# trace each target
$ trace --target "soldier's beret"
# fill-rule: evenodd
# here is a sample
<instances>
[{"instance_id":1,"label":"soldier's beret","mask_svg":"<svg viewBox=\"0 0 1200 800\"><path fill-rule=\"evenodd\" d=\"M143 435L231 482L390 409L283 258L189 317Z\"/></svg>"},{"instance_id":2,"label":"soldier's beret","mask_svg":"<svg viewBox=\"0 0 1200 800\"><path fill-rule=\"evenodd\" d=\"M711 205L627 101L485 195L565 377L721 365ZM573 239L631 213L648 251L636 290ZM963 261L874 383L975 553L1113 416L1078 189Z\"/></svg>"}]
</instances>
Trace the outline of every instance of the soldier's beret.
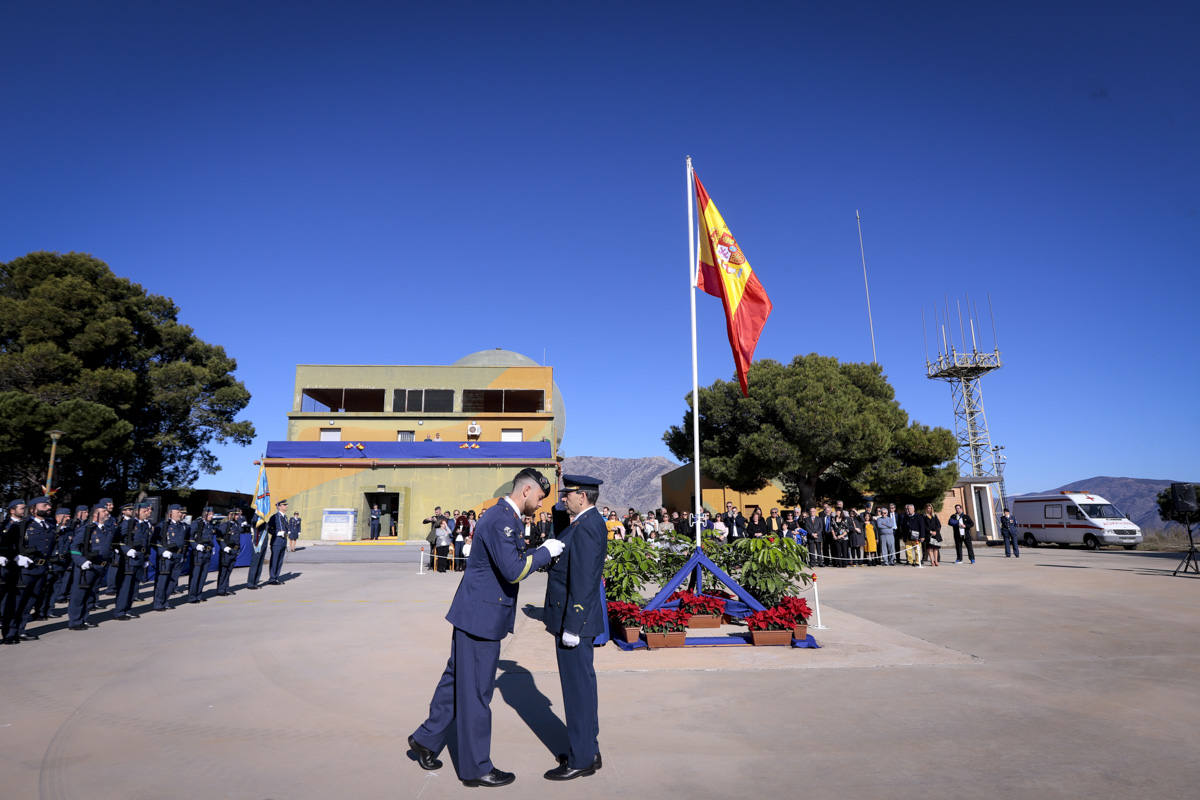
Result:
<instances>
[{"instance_id":1,"label":"soldier's beret","mask_svg":"<svg viewBox=\"0 0 1200 800\"><path fill-rule=\"evenodd\" d=\"M562 478L561 491L565 492L581 490L598 490L603 481L599 479L590 476L582 475L563 474Z\"/></svg>"},{"instance_id":2,"label":"soldier's beret","mask_svg":"<svg viewBox=\"0 0 1200 800\"><path fill-rule=\"evenodd\" d=\"M105 505L113 503L113 499L105 497L99 500L96 505L101 506L105 506Z\"/></svg>"},{"instance_id":3,"label":"soldier's beret","mask_svg":"<svg viewBox=\"0 0 1200 800\"><path fill-rule=\"evenodd\" d=\"M90 509L94 512L100 510L107 510L107 505L103 503L98 503Z\"/></svg>"},{"instance_id":4,"label":"soldier's beret","mask_svg":"<svg viewBox=\"0 0 1200 800\"><path fill-rule=\"evenodd\" d=\"M89 507L86 505L77 505L75 508L75 513L78 513L82 511L90 511Z\"/></svg>"},{"instance_id":5,"label":"soldier's beret","mask_svg":"<svg viewBox=\"0 0 1200 800\"><path fill-rule=\"evenodd\" d=\"M7 510L12 510L18 506L26 505L26 501L23 499L14 499L9 502L7 506Z\"/></svg>"},{"instance_id":6,"label":"soldier's beret","mask_svg":"<svg viewBox=\"0 0 1200 800\"><path fill-rule=\"evenodd\" d=\"M71 515L71 510L67 507L57 507L55 514L56 516L61 515Z\"/></svg>"},{"instance_id":7,"label":"soldier's beret","mask_svg":"<svg viewBox=\"0 0 1200 800\"><path fill-rule=\"evenodd\" d=\"M47 496L40 496L32 498L27 505L31 506L36 505L40 503L51 504L51 499Z\"/></svg>"},{"instance_id":8,"label":"soldier's beret","mask_svg":"<svg viewBox=\"0 0 1200 800\"><path fill-rule=\"evenodd\" d=\"M152 508L152 503L145 501L136 504L135 509Z\"/></svg>"},{"instance_id":9,"label":"soldier's beret","mask_svg":"<svg viewBox=\"0 0 1200 800\"><path fill-rule=\"evenodd\" d=\"M168 512L178 510L184 510L182 505L176 504L171 504L168 508Z\"/></svg>"},{"instance_id":10,"label":"soldier's beret","mask_svg":"<svg viewBox=\"0 0 1200 800\"><path fill-rule=\"evenodd\" d=\"M202 509L202 513L210 513L214 512L214 508L211 506L206 506Z\"/></svg>"}]
</instances>

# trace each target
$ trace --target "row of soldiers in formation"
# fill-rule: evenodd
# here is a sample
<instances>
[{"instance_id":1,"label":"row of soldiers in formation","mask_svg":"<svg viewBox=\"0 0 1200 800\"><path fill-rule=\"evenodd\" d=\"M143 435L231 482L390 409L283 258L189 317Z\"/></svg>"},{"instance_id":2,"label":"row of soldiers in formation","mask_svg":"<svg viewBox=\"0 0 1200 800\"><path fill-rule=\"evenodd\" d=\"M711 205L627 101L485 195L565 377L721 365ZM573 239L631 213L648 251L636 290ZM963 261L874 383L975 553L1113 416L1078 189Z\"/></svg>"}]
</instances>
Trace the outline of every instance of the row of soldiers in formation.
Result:
<instances>
[{"instance_id":1,"label":"row of soldiers in formation","mask_svg":"<svg viewBox=\"0 0 1200 800\"><path fill-rule=\"evenodd\" d=\"M236 507L220 523L214 522L214 510L208 506L190 525L184 521L185 511L181 505L169 505L166 517L157 524L151 523L152 504L145 502L122 505L120 518L113 518L114 502L106 497L92 507L53 508L49 497L41 497L10 501L0 535L0 627L5 645L39 638L25 629L31 620L62 616L55 603L68 602L68 629L78 631L98 627L88 621L89 612L99 607L99 591L106 587L115 594L115 620L132 620L139 616L132 610L142 581L154 580L153 611L166 611L182 575L189 574L187 603L204 602L203 590L215 553L218 567L217 595L230 596L229 579L241 548L242 534L252 529ZM286 516L286 501L279 502L279 512L269 518L263 539L254 543L246 588L257 589L266 553L270 550L270 584L279 584L289 526Z\"/></svg>"}]
</instances>

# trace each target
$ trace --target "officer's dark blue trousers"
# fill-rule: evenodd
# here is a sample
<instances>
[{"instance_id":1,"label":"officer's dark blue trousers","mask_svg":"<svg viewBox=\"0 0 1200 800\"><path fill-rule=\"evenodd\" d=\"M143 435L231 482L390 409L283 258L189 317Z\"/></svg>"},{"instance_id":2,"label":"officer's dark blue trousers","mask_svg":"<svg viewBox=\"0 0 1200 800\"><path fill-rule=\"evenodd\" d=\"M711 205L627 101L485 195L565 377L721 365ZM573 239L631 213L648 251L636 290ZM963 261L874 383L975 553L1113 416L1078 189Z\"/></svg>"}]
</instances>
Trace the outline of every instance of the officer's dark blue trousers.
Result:
<instances>
[{"instance_id":1,"label":"officer's dark blue trousers","mask_svg":"<svg viewBox=\"0 0 1200 800\"><path fill-rule=\"evenodd\" d=\"M581 637L581 643L572 648L564 647L558 639L556 653L560 677L569 743L568 756L568 765L573 768L582 769L591 765L598 751L598 698L596 678L594 667L594 638Z\"/></svg>"},{"instance_id":2,"label":"officer's dark blue trousers","mask_svg":"<svg viewBox=\"0 0 1200 800\"><path fill-rule=\"evenodd\" d=\"M127 557L122 569L118 572L118 579L115 612L118 615L129 613L135 598L137 587L141 577L142 560L139 556L137 564L130 564Z\"/></svg>"},{"instance_id":3,"label":"officer's dark blue trousers","mask_svg":"<svg viewBox=\"0 0 1200 800\"><path fill-rule=\"evenodd\" d=\"M259 550L252 552L251 561L248 569L247 578L247 585L253 587L258 585L267 551L267 546L264 542L263 545Z\"/></svg>"},{"instance_id":4,"label":"officer's dark blue trousers","mask_svg":"<svg viewBox=\"0 0 1200 800\"><path fill-rule=\"evenodd\" d=\"M53 594L52 603L61 602L69 602L70 594L75 571L73 566L67 566L62 569L61 575L53 590Z\"/></svg>"},{"instance_id":5,"label":"officer's dark blue trousers","mask_svg":"<svg viewBox=\"0 0 1200 800\"><path fill-rule=\"evenodd\" d=\"M24 634L28 618L41 594L47 579L48 567L44 565L37 567L29 567L22 570L14 616L5 632L6 637L18 636Z\"/></svg>"},{"instance_id":6,"label":"officer's dark blue trousers","mask_svg":"<svg viewBox=\"0 0 1200 800\"><path fill-rule=\"evenodd\" d=\"M0 566L0 635L7 629L15 613L19 589L20 570L13 557L9 557L9 563L5 566Z\"/></svg>"},{"instance_id":7,"label":"officer's dark blue trousers","mask_svg":"<svg viewBox=\"0 0 1200 800\"><path fill-rule=\"evenodd\" d=\"M170 559L166 559L160 556L157 565L157 569L153 607L155 609L166 608L171 595L177 582L181 565L176 563L181 559L176 555Z\"/></svg>"},{"instance_id":8,"label":"officer's dark blue trousers","mask_svg":"<svg viewBox=\"0 0 1200 800\"><path fill-rule=\"evenodd\" d=\"M42 589L42 593L36 605L38 613L44 617L48 617L55 603L61 595L61 587L64 575L69 575L71 571L60 566L51 566L49 572L48 577Z\"/></svg>"},{"instance_id":9,"label":"officer's dark blue trousers","mask_svg":"<svg viewBox=\"0 0 1200 800\"><path fill-rule=\"evenodd\" d=\"M270 572L270 580L278 581L281 573L282 566L286 552L286 537L282 535L276 537L270 544L271 551Z\"/></svg>"},{"instance_id":10,"label":"officer's dark blue trousers","mask_svg":"<svg viewBox=\"0 0 1200 800\"><path fill-rule=\"evenodd\" d=\"M492 698L500 651L500 641L479 639L455 627L453 635L450 657L433 695L427 720L414 732L413 737L420 744L438 753L444 747L451 725L455 727L458 744L458 769L460 780L474 780L492 771L493 765L490 759L491 717L490 703Z\"/></svg>"},{"instance_id":11,"label":"officer's dark blue trousers","mask_svg":"<svg viewBox=\"0 0 1200 800\"><path fill-rule=\"evenodd\" d=\"M237 557L236 554L227 554L222 552L219 557L217 588L217 592L229 592L229 587L230 577Z\"/></svg>"},{"instance_id":12,"label":"officer's dark blue trousers","mask_svg":"<svg viewBox=\"0 0 1200 800\"><path fill-rule=\"evenodd\" d=\"M99 578L99 570L105 568L93 566L87 570L82 570L77 566L73 568L74 574L68 609L69 626L77 627L86 623L88 610L94 597L95 585Z\"/></svg>"},{"instance_id":13,"label":"officer's dark blue trousers","mask_svg":"<svg viewBox=\"0 0 1200 800\"><path fill-rule=\"evenodd\" d=\"M193 553L191 571L189 581L189 598L200 598L203 592L203 588L210 570L211 554L207 549L204 553Z\"/></svg>"}]
</instances>

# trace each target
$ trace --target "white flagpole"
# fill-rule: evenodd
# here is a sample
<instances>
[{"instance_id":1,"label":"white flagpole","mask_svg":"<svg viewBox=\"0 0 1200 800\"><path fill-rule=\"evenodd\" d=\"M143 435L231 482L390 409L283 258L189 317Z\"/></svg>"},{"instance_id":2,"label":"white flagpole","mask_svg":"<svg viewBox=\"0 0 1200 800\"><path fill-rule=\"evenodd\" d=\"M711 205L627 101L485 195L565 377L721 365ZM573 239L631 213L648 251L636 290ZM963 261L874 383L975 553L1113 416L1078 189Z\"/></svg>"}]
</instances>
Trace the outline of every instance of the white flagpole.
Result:
<instances>
[{"instance_id":1,"label":"white flagpole","mask_svg":"<svg viewBox=\"0 0 1200 800\"><path fill-rule=\"evenodd\" d=\"M689 268L689 291L691 315L691 336L693 419L694 513L696 536L696 547L701 548L701 492L699 425L698 366L697 342L696 287L698 280L698 266L696 252L697 227L695 222L692 160L689 155L686 160L686 190L688 213ZM701 589L697 585L697 593Z\"/></svg>"}]
</instances>

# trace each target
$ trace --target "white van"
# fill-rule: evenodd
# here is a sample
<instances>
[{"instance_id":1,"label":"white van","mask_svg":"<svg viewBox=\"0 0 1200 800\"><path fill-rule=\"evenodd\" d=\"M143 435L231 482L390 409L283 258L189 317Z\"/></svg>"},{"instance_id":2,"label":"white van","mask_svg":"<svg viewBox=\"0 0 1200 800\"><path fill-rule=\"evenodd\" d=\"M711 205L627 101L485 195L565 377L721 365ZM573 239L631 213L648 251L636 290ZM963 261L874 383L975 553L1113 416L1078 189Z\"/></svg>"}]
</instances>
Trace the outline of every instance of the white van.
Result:
<instances>
[{"instance_id":1,"label":"white van","mask_svg":"<svg viewBox=\"0 0 1200 800\"><path fill-rule=\"evenodd\" d=\"M1139 527L1130 521L1114 506L1097 494L1079 491L1063 491L1059 493L1024 496L1012 500L1011 509L1022 544L1033 547L1041 543L1054 543L1064 547L1074 544L1082 544L1093 551L1103 545L1120 545L1131 551L1144 540Z\"/></svg>"}]
</instances>

